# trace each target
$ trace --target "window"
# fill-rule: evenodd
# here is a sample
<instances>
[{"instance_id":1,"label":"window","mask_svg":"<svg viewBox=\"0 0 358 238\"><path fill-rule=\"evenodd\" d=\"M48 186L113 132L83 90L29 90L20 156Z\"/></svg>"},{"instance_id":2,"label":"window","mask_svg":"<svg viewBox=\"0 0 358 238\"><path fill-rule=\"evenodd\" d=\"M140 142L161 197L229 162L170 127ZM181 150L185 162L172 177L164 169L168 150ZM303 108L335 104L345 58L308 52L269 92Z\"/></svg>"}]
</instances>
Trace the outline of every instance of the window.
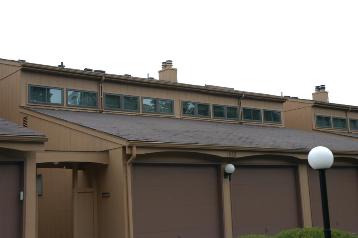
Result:
<instances>
[{"instance_id":1,"label":"window","mask_svg":"<svg viewBox=\"0 0 358 238\"><path fill-rule=\"evenodd\" d=\"M117 109L117 110L122 108L121 103L122 102L121 97L120 95L109 94L105 94L105 108L108 109Z\"/></svg>"},{"instance_id":2,"label":"window","mask_svg":"<svg viewBox=\"0 0 358 238\"><path fill-rule=\"evenodd\" d=\"M67 90L67 104L70 106L89 107L97 107L97 93L95 92L86 91L76 90Z\"/></svg>"},{"instance_id":3,"label":"window","mask_svg":"<svg viewBox=\"0 0 358 238\"><path fill-rule=\"evenodd\" d=\"M331 117L327 116L316 116L316 127L319 128L330 128L332 127L331 122Z\"/></svg>"},{"instance_id":4,"label":"window","mask_svg":"<svg viewBox=\"0 0 358 238\"><path fill-rule=\"evenodd\" d=\"M197 116L204 117L210 117L210 105L208 104L197 103L193 102L185 101L182 105L182 111L183 115Z\"/></svg>"},{"instance_id":5,"label":"window","mask_svg":"<svg viewBox=\"0 0 358 238\"><path fill-rule=\"evenodd\" d=\"M184 115L190 115L194 116L196 113L196 104L191 102L183 102L183 106L182 107L183 111L182 111Z\"/></svg>"},{"instance_id":6,"label":"window","mask_svg":"<svg viewBox=\"0 0 358 238\"><path fill-rule=\"evenodd\" d=\"M167 99L163 99L147 98L143 98L142 100L143 108L143 112L155 113L172 114L173 114L174 102L173 100Z\"/></svg>"},{"instance_id":7,"label":"window","mask_svg":"<svg viewBox=\"0 0 358 238\"><path fill-rule=\"evenodd\" d=\"M339 118L333 117L332 120L333 124L333 128L338 129L347 129L347 122L345 118Z\"/></svg>"},{"instance_id":8,"label":"window","mask_svg":"<svg viewBox=\"0 0 358 238\"><path fill-rule=\"evenodd\" d=\"M226 111L227 111L226 113L227 119L238 119L238 108L236 107L226 107Z\"/></svg>"},{"instance_id":9,"label":"window","mask_svg":"<svg viewBox=\"0 0 358 238\"><path fill-rule=\"evenodd\" d=\"M28 101L29 103L42 104L54 104L63 105L63 89L59 88L54 88L43 86L39 86L29 85L28 90Z\"/></svg>"},{"instance_id":10,"label":"window","mask_svg":"<svg viewBox=\"0 0 358 238\"><path fill-rule=\"evenodd\" d=\"M232 120L234 120L238 118L238 108L236 107L225 106L219 105L213 105L213 117L216 118L222 118Z\"/></svg>"},{"instance_id":11,"label":"window","mask_svg":"<svg viewBox=\"0 0 358 238\"><path fill-rule=\"evenodd\" d=\"M264 120L265 122L276 123L281 123L281 112L279 111L268 110L264 110Z\"/></svg>"},{"instance_id":12,"label":"window","mask_svg":"<svg viewBox=\"0 0 358 238\"><path fill-rule=\"evenodd\" d=\"M144 98L142 104L143 102L143 112L151 112L155 113L157 110L157 100L153 98Z\"/></svg>"},{"instance_id":13,"label":"window","mask_svg":"<svg viewBox=\"0 0 358 238\"><path fill-rule=\"evenodd\" d=\"M129 111L138 111L139 109L139 98L136 96L123 96L123 109Z\"/></svg>"},{"instance_id":14,"label":"window","mask_svg":"<svg viewBox=\"0 0 358 238\"><path fill-rule=\"evenodd\" d=\"M216 118L225 118L225 106L213 105L213 117Z\"/></svg>"},{"instance_id":15,"label":"window","mask_svg":"<svg viewBox=\"0 0 358 238\"><path fill-rule=\"evenodd\" d=\"M209 117L210 117L210 108L209 104L202 104L198 103L197 106L197 112L198 116Z\"/></svg>"},{"instance_id":16,"label":"window","mask_svg":"<svg viewBox=\"0 0 358 238\"><path fill-rule=\"evenodd\" d=\"M174 102L173 100L165 99L159 99L158 101L159 113L173 114L174 110Z\"/></svg>"},{"instance_id":17,"label":"window","mask_svg":"<svg viewBox=\"0 0 358 238\"><path fill-rule=\"evenodd\" d=\"M104 98L105 109L115 110L132 111L139 111L139 97L137 96L123 95L115 94L105 93Z\"/></svg>"},{"instance_id":18,"label":"window","mask_svg":"<svg viewBox=\"0 0 358 238\"><path fill-rule=\"evenodd\" d=\"M261 111L260 109L248 108L243 108L243 118L244 120L261 121Z\"/></svg>"},{"instance_id":19,"label":"window","mask_svg":"<svg viewBox=\"0 0 358 238\"><path fill-rule=\"evenodd\" d=\"M358 119L350 119L350 129L353 130L358 130Z\"/></svg>"}]
</instances>

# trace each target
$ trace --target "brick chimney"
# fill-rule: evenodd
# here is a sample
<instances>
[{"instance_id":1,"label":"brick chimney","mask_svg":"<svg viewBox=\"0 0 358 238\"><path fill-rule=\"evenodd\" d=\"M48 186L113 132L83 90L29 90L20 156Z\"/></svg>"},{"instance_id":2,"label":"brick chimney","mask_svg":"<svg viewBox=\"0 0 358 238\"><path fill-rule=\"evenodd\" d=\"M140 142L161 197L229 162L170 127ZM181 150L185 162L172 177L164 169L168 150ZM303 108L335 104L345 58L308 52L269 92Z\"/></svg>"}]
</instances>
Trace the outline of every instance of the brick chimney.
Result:
<instances>
[{"instance_id":1,"label":"brick chimney","mask_svg":"<svg viewBox=\"0 0 358 238\"><path fill-rule=\"evenodd\" d=\"M328 104L329 100L328 93L326 90L326 89L325 85L318 85L320 86L315 86L315 91L316 92L312 93L312 99L315 101L323 102L327 102Z\"/></svg>"},{"instance_id":2,"label":"brick chimney","mask_svg":"<svg viewBox=\"0 0 358 238\"><path fill-rule=\"evenodd\" d=\"M172 60L167 60L164 62L162 62L162 68L159 72L159 80L163 80L173 82L177 82L177 69L175 68L173 68L173 64Z\"/></svg>"}]
</instances>

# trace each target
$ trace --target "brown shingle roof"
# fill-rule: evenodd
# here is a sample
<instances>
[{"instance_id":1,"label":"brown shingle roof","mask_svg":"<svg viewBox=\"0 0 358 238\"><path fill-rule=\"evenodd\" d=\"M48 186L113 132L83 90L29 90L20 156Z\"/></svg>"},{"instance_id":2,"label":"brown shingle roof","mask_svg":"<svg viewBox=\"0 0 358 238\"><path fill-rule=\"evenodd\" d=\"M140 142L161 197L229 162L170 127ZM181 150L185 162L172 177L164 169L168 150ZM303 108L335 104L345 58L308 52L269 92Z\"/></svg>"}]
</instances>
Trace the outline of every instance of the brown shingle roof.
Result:
<instances>
[{"instance_id":1,"label":"brown shingle roof","mask_svg":"<svg viewBox=\"0 0 358 238\"><path fill-rule=\"evenodd\" d=\"M23 127L20 126L12 122L6 120L2 118L0 118L0 140L8 140L10 141L15 140L19 140L17 139L23 140L25 139L31 141L46 141L46 138L44 134L36 132L30 129Z\"/></svg>"},{"instance_id":2,"label":"brown shingle roof","mask_svg":"<svg viewBox=\"0 0 358 238\"><path fill-rule=\"evenodd\" d=\"M358 152L358 140L353 138L317 132L310 132L293 129L243 125L189 120L178 119L123 115L93 112L79 112L58 110L36 109L37 112L83 126L89 128L123 138L129 141L154 142L165 143L224 146L250 148L307 151L312 148L320 145L325 146L336 152Z\"/></svg>"}]
</instances>

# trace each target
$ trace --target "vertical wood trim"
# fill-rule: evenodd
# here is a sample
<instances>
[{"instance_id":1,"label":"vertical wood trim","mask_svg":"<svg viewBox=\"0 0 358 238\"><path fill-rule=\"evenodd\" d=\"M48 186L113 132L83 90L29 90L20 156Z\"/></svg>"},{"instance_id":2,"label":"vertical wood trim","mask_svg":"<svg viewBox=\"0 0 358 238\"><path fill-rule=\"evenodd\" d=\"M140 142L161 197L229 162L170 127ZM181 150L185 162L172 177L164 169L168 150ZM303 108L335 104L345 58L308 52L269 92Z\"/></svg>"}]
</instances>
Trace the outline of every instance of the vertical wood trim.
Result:
<instances>
[{"instance_id":1,"label":"vertical wood trim","mask_svg":"<svg viewBox=\"0 0 358 238\"><path fill-rule=\"evenodd\" d=\"M96 171L95 169L91 169L91 180L93 189L93 194L94 214L94 237L97 238L99 237L99 227L98 210L98 185L96 177Z\"/></svg>"},{"instance_id":2,"label":"vertical wood trim","mask_svg":"<svg viewBox=\"0 0 358 238\"><path fill-rule=\"evenodd\" d=\"M220 167L220 172L219 174L222 185L222 195L223 219L224 237L227 238L233 238L232 214L231 203L231 188L229 179L224 179L224 168L225 164Z\"/></svg>"},{"instance_id":3,"label":"vertical wood trim","mask_svg":"<svg viewBox=\"0 0 358 238\"><path fill-rule=\"evenodd\" d=\"M132 190L132 166L129 162L129 164L127 164L127 193L128 211L128 222L129 238L133 238L134 234L133 233L133 215Z\"/></svg>"},{"instance_id":4,"label":"vertical wood trim","mask_svg":"<svg viewBox=\"0 0 358 238\"><path fill-rule=\"evenodd\" d=\"M25 238L37 238L37 207L36 184L36 153L28 153L25 163L24 176L24 181L25 185L24 190L24 204L23 231L24 231L22 236Z\"/></svg>"},{"instance_id":5,"label":"vertical wood trim","mask_svg":"<svg viewBox=\"0 0 358 238\"><path fill-rule=\"evenodd\" d=\"M72 194L73 202L72 200L73 208L73 238L77 238L78 236L77 226L78 212L77 201L78 203L78 169L76 165L75 165L72 170L72 177L73 187Z\"/></svg>"},{"instance_id":6,"label":"vertical wood trim","mask_svg":"<svg viewBox=\"0 0 358 238\"><path fill-rule=\"evenodd\" d=\"M304 228L308 228L312 227L312 220L311 209L310 198L309 189L308 172L308 168L307 164L299 164L298 168L299 184L300 191L301 211Z\"/></svg>"}]
</instances>

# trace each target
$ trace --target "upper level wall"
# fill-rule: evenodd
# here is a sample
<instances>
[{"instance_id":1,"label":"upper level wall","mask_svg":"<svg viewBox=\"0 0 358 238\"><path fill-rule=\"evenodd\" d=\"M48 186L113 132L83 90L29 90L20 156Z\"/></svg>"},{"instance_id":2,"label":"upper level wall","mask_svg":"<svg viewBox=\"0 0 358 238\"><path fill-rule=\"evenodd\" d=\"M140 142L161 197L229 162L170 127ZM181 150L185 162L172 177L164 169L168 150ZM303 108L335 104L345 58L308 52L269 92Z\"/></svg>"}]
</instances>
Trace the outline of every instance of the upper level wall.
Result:
<instances>
[{"instance_id":1,"label":"upper level wall","mask_svg":"<svg viewBox=\"0 0 358 238\"><path fill-rule=\"evenodd\" d=\"M19 91L20 85L20 76L21 74L20 67L13 64L9 64L0 61L0 117L1 117L19 124L22 124L21 116L19 114L16 109L20 104L21 91Z\"/></svg>"},{"instance_id":2,"label":"upper level wall","mask_svg":"<svg viewBox=\"0 0 358 238\"><path fill-rule=\"evenodd\" d=\"M259 100L243 98L239 101L239 94L225 95L215 94L207 92L203 92L178 88L161 88L155 85L151 86L126 83L116 83L112 81L103 80L102 83L102 90L104 94L107 93L127 95L142 97L149 97L165 99L172 99L174 102L174 115L164 115L160 114L160 116L173 116L179 118L189 118L203 120L210 120L231 122L234 123L239 121L237 120L213 119L210 117L206 118L186 116L182 115L182 101L189 101L214 105L223 105L227 106L255 108L262 109L282 111L283 107L283 103L257 99ZM66 95L64 95L64 105L35 105L28 103L28 85L37 85L64 88L64 90L73 89L92 91L96 91L99 98L100 96L100 86L101 82L99 78L97 79L77 78L45 73L41 73L25 71L21 75L21 106L47 107L68 108L74 108L77 110L93 110L98 111L101 107L88 109L79 107L70 107L66 105ZM142 105L141 100L139 104L140 110L137 112L128 112L131 114L153 115L148 113L143 113L141 109ZM284 124L284 117L282 113L282 123L264 123L268 125L281 126ZM257 122L245 121L241 123L251 123L260 124L263 122ZM113 111L113 113L129 113L121 111ZM98 105L101 105L100 100L98 97ZM211 114L213 113L211 109Z\"/></svg>"},{"instance_id":3,"label":"upper level wall","mask_svg":"<svg viewBox=\"0 0 358 238\"><path fill-rule=\"evenodd\" d=\"M296 101L288 100L283 105L283 109L284 108L283 112L285 119L285 126L288 128L293 128L297 129L308 130L309 131L313 129L313 120L312 105L308 103Z\"/></svg>"}]
</instances>

